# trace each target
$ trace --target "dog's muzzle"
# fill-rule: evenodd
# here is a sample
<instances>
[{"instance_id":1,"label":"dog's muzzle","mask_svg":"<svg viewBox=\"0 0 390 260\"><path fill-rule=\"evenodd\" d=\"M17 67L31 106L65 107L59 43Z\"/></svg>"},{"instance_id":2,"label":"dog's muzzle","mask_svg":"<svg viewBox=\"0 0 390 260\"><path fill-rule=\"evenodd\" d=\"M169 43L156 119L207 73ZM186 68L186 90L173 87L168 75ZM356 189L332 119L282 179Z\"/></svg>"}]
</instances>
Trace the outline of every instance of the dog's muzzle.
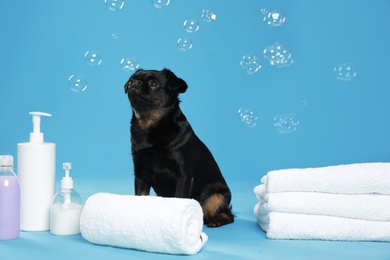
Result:
<instances>
[{"instance_id":1,"label":"dog's muzzle","mask_svg":"<svg viewBox=\"0 0 390 260\"><path fill-rule=\"evenodd\" d=\"M130 80L125 86L125 93L136 92L136 93L140 93L141 92L138 86L139 86L143 83L139 80Z\"/></svg>"}]
</instances>

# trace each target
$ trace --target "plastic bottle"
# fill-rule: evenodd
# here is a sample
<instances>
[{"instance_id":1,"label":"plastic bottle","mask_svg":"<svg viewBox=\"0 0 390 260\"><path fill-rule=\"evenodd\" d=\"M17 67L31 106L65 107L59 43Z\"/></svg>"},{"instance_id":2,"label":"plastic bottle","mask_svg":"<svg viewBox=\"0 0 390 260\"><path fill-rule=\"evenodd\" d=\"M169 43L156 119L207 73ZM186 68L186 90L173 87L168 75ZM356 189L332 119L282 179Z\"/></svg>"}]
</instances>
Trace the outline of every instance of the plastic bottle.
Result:
<instances>
[{"instance_id":1,"label":"plastic bottle","mask_svg":"<svg viewBox=\"0 0 390 260\"><path fill-rule=\"evenodd\" d=\"M55 191L55 171L56 149L56 145L53 143L44 142L44 135L40 131L41 116L51 116L50 114L39 112L29 112L32 116L33 127L33 131L30 135L30 142L20 143L17 146L17 169L21 192L20 211L20 229L24 231L44 231L49 230L49 212L51 200Z\"/></svg>"},{"instance_id":2,"label":"plastic bottle","mask_svg":"<svg viewBox=\"0 0 390 260\"><path fill-rule=\"evenodd\" d=\"M13 170L13 157L10 155L1 155L0 158L0 240L9 240L18 238L20 234L20 188L17 176L16 175Z\"/></svg>"},{"instance_id":3,"label":"plastic bottle","mask_svg":"<svg viewBox=\"0 0 390 260\"><path fill-rule=\"evenodd\" d=\"M62 178L61 185L61 190L54 195L51 205L50 210L50 232L55 235L75 235L80 234L80 218L82 210L83 204L82 200L78 193L73 189L73 180L70 176L71 163L63 163L63 168L65 172L65 177Z\"/></svg>"}]
</instances>

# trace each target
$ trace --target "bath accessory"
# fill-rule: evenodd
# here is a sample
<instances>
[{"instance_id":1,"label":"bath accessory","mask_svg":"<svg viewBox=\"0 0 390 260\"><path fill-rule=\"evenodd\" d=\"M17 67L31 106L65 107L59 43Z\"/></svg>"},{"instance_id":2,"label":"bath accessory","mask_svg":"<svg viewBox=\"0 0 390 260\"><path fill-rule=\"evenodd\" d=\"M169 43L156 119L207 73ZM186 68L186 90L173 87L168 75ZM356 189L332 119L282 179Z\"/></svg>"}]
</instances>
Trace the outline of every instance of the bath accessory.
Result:
<instances>
[{"instance_id":1,"label":"bath accessory","mask_svg":"<svg viewBox=\"0 0 390 260\"><path fill-rule=\"evenodd\" d=\"M277 170L268 172L260 181L265 184L268 192L305 191L310 191L330 193L358 194L377 193L390 195L390 163L382 162L376 163L361 163L340 165L314 168L288 169Z\"/></svg>"},{"instance_id":2,"label":"bath accessory","mask_svg":"<svg viewBox=\"0 0 390 260\"><path fill-rule=\"evenodd\" d=\"M259 214L266 214L269 212L280 212L295 213L315 215L322 215L360 219L378 221L390 221L390 195L372 194L336 194L313 192L279 192L277 193L268 193L260 197L257 207ZM255 191L260 187L256 187Z\"/></svg>"},{"instance_id":3,"label":"bath accessory","mask_svg":"<svg viewBox=\"0 0 390 260\"><path fill-rule=\"evenodd\" d=\"M13 170L13 157L10 155L0 155L0 240L9 240L18 238L20 234L20 188L17 176L16 175Z\"/></svg>"},{"instance_id":4,"label":"bath accessory","mask_svg":"<svg viewBox=\"0 0 390 260\"><path fill-rule=\"evenodd\" d=\"M41 116L51 116L50 114L39 112L29 112L33 117L33 131L30 135L30 142L20 143L17 146L17 171L21 190L20 205L20 229L26 231L44 231L49 230L49 211L51 200L55 191L55 169L56 145L53 143L44 142L44 137L40 130L40 126Z\"/></svg>"},{"instance_id":5,"label":"bath accessory","mask_svg":"<svg viewBox=\"0 0 390 260\"><path fill-rule=\"evenodd\" d=\"M143 196L121 195L106 193L97 193L88 198L84 206L81 217L80 228L82 236L88 241L95 244L127 248L160 253L175 254L196 254L207 241L207 235L202 232L203 224L203 214L201 206L197 201L192 199L166 198L154 196Z\"/></svg>"},{"instance_id":6,"label":"bath accessory","mask_svg":"<svg viewBox=\"0 0 390 260\"><path fill-rule=\"evenodd\" d=\"M268 238L273 239L305 239L328 240L361 241L375 241L390 242L390 222L386 221L372 221L356 219L328 216L289 213L271 212L269 214L256 216L258 222L261 228L265 231Z\"/></svg>"},{"instance_id":7,"label":"bath accessory","mask_svg":"<svg viewBox=\"0 0 390 260\"><path fill-rule=\"evenodd\" d=\"M65 172L65 177L62 178L61 185L61 190L55 194L52 200L50 211L50 232L55 235L75 235L80 233L80 218L82 210L83 203L81 198L79 194L74 190L73 180L70 176L70 171L72 164L68 162L63 163L63 168Z\"/></svg>"},{"instance_id":8,"label":"bath accessory","mask_svg":"<svg viewBox=\"0 0 390 260\"><path fill-rule=\"evenodd\" d=\"M265 232L268 238L281 239L311 239L334 240L367 241L383 241L390 242L390 163L360 163L316 168L288 169L268 172L261 180L262 184L255 187L254 192L258 201L254 208L254 213L258 223Z\"/></svg>"}]
</instances>

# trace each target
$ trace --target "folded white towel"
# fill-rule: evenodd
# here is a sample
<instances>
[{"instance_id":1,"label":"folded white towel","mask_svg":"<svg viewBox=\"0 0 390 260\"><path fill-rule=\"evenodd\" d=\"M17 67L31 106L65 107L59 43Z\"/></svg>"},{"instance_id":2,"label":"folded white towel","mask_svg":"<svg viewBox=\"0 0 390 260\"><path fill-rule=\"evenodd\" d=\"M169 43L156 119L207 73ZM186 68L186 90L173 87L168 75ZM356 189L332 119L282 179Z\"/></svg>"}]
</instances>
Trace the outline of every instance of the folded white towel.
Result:
<instances>
[{"instance_id":1,"label":"folded white towel","mask_svg":"<svg viewBox=\"0 0 390 260\"><path fill-rule=\"evenodd\" d=\"M373 193L386 194L390 194L390 163L382 163L361 163L341 165L314 168L288 169L270 171L262 178L261 182L265 184L268 192L305 191L323 192L328 193L361 194Z\"/></svg>"},{"instance_id":2,"label":"folded white towel","mask_svg":"<svg viewBox=\"0 0 390 260\"><path fill-rule=\"evenodd\" d=\"M105 193L97 193L88 198L83 209L80 222L80 230L83 237L88 241L96 244L128 248L160 253L175 254L196 254L200 250L207 240L207 235L202 232L203 224L203 213L200 204L194 199L165 198L154 196L142 196L120 195Z\"/></svg>"},{"instance_id":3,"label":"folded white towel","mask_svg":"<svg viewBox=\"0 0 390 260\"><path fill-rule=\"evenodd\" d=\"M323 215L378 221L390 221L390 195L374 194L339 194L308 192L291 192L269 193L263 192L265 189L265 184L255 186L254 190L259 201L257 208L259 214L265 214L269 212L302 213L302 214Z\"/></svg>"},{"instance_id":4,"label":"folded white towel","mask_svg":"<svg viewBox=\"0 0 390 260\"><path fill-rule=\"evenodd\" d=\"M290 213L271 212L266 215L256 215L260 227L266 232L266 236L271 239L307 239L330 240L359 241L375 241L390 242L390 222L384 221L371 221L345 218L328 216L300 214Z\"/></svg>"}]
</instances>

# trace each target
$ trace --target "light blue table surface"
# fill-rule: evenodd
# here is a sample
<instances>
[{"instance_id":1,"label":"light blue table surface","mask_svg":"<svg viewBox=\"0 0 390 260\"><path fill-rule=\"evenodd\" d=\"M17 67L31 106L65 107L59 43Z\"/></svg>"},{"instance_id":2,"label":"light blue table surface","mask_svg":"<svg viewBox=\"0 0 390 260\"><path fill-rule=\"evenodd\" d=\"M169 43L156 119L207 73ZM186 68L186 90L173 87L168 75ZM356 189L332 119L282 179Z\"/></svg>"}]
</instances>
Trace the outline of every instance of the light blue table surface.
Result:
<instances>
[{"instance_id":1,"label":"light blue table surface","mask_svg":"<svg viewBox=\"0 0 390 260\"><path fill-rule=\"evenodd\" d=\"M218 228L210 228L204 227L204 231L210 238L199 253L191 256L171 255L160 254L106 246L94 245L83 239L82 235L70 236L54 236L48 232L22 232L19 239L8 241L0 241L0 250L2 258L7 259L168 259L175 258L206 259L218 258L235 259L357 259L368 259L373 260L390 258L390 243L372 242L315 241L305 240L275 240L267 239L264 233L257 224L253 212L253 207L256 202L252 183L234 181L231 185L233 196L233 207L236 218L235 223ZM127 187L131 184L129 179L122 178L115 181L105 181L104 179L88 180L83 179L75 180L75 189L79 191L84 200L93 194L99 192L107 192L121 194L131 194L132 188Z\"/></svg>"}]
</instances>

